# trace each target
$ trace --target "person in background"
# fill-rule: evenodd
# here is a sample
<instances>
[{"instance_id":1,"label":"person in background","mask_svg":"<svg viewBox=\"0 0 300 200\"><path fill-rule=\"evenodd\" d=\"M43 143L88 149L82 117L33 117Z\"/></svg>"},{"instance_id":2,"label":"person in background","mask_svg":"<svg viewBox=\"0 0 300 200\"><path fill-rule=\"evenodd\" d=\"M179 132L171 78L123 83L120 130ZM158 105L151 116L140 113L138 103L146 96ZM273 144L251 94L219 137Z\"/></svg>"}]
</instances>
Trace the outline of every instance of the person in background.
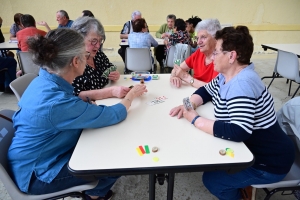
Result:
<instances>
[{"instance_id":1,"label":"person in background","mask_svg":"<svg viewBox=\"0 0 300 200\"><path fill-rule=\"evenodd\" d=\"M130 48L147 48L156 47L158 46L158 42L152 37L148 31L147 24L144 18L142 18L135 20L133 23L133 31L132 33L128 35L128 43ZM152 58L152 64L154 61L153 56Z\"/></svg>"},{"instance_id":2,"label":"person in background","mask_svg":"<svg viewBox=\"0 0 300 200\"><path fill-rule=\"evenodd\" d=\"M13 94L12 90L10 89L9 85L12 81L16 79L16 73L17 63L15 59L14 58L10 56L2 55L2 53L0 53L0 92L11 93ZM0 43L6 42L1 29L1 28L3 20L0 16ZM6 54L7 52L3 53Z\"/></svg>"},{"instance_id":3,"label":"person in background","mask_svg":"<svg viewBox=\"0 0 300 200\"><path fill-rule=\"evenodd\" d=\"M191 50L191 54L195 52L198 49L197 46L196 32L195 29L197 25L201 20L202 22L202 19L197 16L193 17L193 16L187 20L186 21L186 30L190 35L191 41L190 39Z\"/></svg>"},{"instance_id":4,"label":"person in background","mask_svg":"<svg viewBox=\"0 0 300 200\"><path fill-rule=\"evenodd\" d=\"M23 15L20 13L16 13L14 16L14 21L15 23L11 25L10 30L10 40L17 40L16 36L17 32L21 30L22 28L20 21L20 17Z\"/></svg>"},{"instance_id":5,"label":"person in background","mask_svg":"<svg viewBox=\"0 0 300 200\"><path fill-rule=\"evenodd\" d=\"M130 88L121 86L104 87L111 81L116 81L120 78L120 74L117 70L116 66L111 63L107 57L101 50L101 46L105 39L105 33L104 28L100 22L97 19L89 17L80 17L75 20L71 28L81 34L84 37L85 51L90 54L87 58L86 67L83 74L79 76L74 79L72 84L74 88L74 94L82 99L82 100L87 101L87 97L92 100L97 100L106 98L113 97L123 98L130 90Z\"/></svg>"},{"instance_id":6,"label":"person in background","mask_svg":"<svg viewBox=\"0 0 300 200\"><path fill-rule=\"evenodd\" d=\"M189 44L190 43L190 39L189 34L186 30L186 24L184 20L179 18L175 20L174 29L173 33L168 37L168 40L164 40L165 46L166 44L165 52L172 46L174 46L179 43L185 44Z\"/></svg>"},{"instance_id":7,"label":"person in background","mask_svg":"<svg viewBox=\"0 0 300 200\"><path fill-rule=\"evenodd\" d=\"M46 32L42 30L37 29L36 27L36 23L34 17L28 14L23 14L25 15L22 15L20 20L23 27L23 29L18 32L17 35L18 45L22 52L23 51L28 51L28 48L27 41L29 37L32 37L36 35L40 35L45 36L46 34Z\"/></svg>"},{"instance_id":8,"label":"person in background","mask_svg":"<svg viewBox=\"0 0 300 200\"><path fill-rule=\"evenodd\" d=\"M72 26L73 20L70 20L69 17L68 13L64 10L60 10L56 12L56 20L58 23L58 28L70 28ZM44 26L49 32L51 29L47 23L48 22L42 21L38 22L38 24L42 26Z\"/></svg>"},{"instance_id":9,"label":"person in background","mask_svg":"<svg viewBox=\"0 0 300 200\"><path fill-rule=\"evenodd\" d=\"M221 29L220 21L216 19L207 19L198 23L196 28L197 34L197 42L199 49L178 66L175 64L171 74L170 80L171 84L177 87L181 87L182 82L185 82L189 84L193 87L198 88L204 85L209 82L218 75L218 72L214 70L214 65L212 61L212 55L215 48L216 43L216 39L214 37L216 32ZM192 68L194 73L192 77L188 72L187 72Z\"/></svg>"},{"instance_id":10,"label":"person in background","mask_svg":"<svg viewBox=\"0 0 300 200\"><path fill-rule=\"evenodd\" d=\"M83 10L82 12L82 16L94 17L93 13L89 10Z\"/></svg>"},{"instance_id":11,"label":"person in background","mask_svg":"<svg viewBox=\"0 0 300 200\"><path fill-rule=\"evenodd\" d=\"M169 37L173 32L175 22L176 18L177 17L173 14L169 14L166 19L167 21L167 23L162 24L159 29L155 34L156 38L160 38L164 39ZM160 72L162 73L164 70L164 66L163 61L165 58L165 51L164 46L158 46L158 47L154 49L154 51L156 59L160 65Z\"/></svg>"},{"instance_id":12,"label":"person in background","mask_svg":"<svg viewBox=\"0 0 300 200\"><path fill-rule=\"evenodd\" d=\"M78 177L72 176L68 170L68 163L83 129L90 128L100 128L117 124L124 120L133 100L147 91L146 86L141 84L135 85L120 103L110 106L101 105L97 106L94 102L90 103L84 102L78 97L73 95L72 81L83 73L86 66L87 53L84 44L84 38L74 30L62 28L53 30L47 33L46 37L41 36L28 38L29 51L33 53L33 61L41 67L39 74L29 85L23 94L21 99L18 104L20 108L13 116L14 127L16 131L10 147L8 151L8 164L11 170L13 178L18 187L22 192L36 195L57 192L75 186L86 184L92 182ZM95 179L99 180L98 184L95 188L85 191L86 199L102 199L106 200L110 199L113 194L110 189L119 177L100 177ZM62 111L69 111L61 115Z\"/></svg>"},{"instance_id":13,"label":"person in background","mask_svg":"<svg viewBox=\"0 0 300 200\"><path fill-rule=\"evenodd\" d=\"M124 25L122 30L121 31L120 35L120 39L128 39L128 35L133 32L133 30L132 23L136 20L141 18L142 17L142 13L140 11L136 10L131 15L131 20L127 21ZM122 59L125 64L125 59L126 47L121 46L121 47L118 51L118 52ZM126 73L126 69L125 67L125 71Z\"/></svg>"},{"instance_id":14,"label":"person in background","mask_svg":"<svg viewBox=\"0 0 300 200\"><path fill-rule=\"evenodd\" d=\"M207 189L220 200L237 200L241 199L241 195L240 188L244 188L256 184L268 184L280 181L284 178L289 171L294 161L295 155L293 143L290 139L282 130L279 125L274 108L274 102L272 97L254 69L254 64L250 61L254 46L252 37L249 32L249 29L245 26L239 26L235 27L227 27L217 32L215 36L217 43L212 57L216 71L220 74L206 85L201 87L190 97L190 101L194 109L186 110L182 105L174 108L170 111L170 115L180 118L183 116L196 128L209 134L214 137L235 142L243 142L247 146L254 156L255 160L252 166L236 173L230 174L225 171L212 171L204 172L202 180ZM213 102L216 120L207 119L199 115L195 110L199 106L200 106L210 101Z\"/></svg>"}]
</instances>

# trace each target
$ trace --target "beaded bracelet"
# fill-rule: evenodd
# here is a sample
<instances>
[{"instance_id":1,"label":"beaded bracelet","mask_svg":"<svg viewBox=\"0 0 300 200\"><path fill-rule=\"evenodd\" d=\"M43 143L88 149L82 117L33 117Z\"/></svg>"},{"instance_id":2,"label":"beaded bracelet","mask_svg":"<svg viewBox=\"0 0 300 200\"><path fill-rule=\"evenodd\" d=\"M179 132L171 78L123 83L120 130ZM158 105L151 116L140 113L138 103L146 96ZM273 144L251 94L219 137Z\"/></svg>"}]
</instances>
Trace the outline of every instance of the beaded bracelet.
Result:
<instances>
[{"instance_id":1,"label":"beaded bracelet","mask_svg":"<svg viewBox=\"0 0 300 200\"><path fill-rule=\"evenodd\" d=\"M191 124L195 126L194 122L195 124L195 122L200 116L199 115L197 116L192 120Z\"/></svg>"}]
</instances>

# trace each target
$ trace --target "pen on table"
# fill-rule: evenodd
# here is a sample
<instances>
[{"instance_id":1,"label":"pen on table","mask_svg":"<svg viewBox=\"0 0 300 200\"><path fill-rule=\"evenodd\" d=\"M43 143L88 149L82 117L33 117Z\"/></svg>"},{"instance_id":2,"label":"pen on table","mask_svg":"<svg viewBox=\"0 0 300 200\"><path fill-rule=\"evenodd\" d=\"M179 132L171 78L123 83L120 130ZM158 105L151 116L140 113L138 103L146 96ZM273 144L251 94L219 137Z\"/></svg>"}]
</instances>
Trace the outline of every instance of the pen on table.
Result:
<instances>
[{"instance_id":1,"label":"pen on table","mask_svg":"<svg viewBox=\"0 0 300 200\"><path fill-rule=\"evenodd\" d=\"M90 104L92 104L92 103L89 97L85 97L87 98L87 102Z\"/></svg>"}]
</instances>

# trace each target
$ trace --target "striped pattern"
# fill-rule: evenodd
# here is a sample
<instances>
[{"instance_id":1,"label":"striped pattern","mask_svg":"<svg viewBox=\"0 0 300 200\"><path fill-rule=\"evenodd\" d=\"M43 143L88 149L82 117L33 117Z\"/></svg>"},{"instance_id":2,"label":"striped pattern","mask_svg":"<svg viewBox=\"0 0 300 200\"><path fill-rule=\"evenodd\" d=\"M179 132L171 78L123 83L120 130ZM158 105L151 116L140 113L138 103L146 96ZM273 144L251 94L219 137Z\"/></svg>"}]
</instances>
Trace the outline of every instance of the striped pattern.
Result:
<instances>
[{"instance_id":1,"label":"striped pattern","mask_svg":"<svg viewBox=\"0 0 300 200\"><path fill-rule=\"evenodd\" d=\"M268 92L266 87L261 93L261 96L256 99L244 96L237 96L230 99L226 99L225 97L221 97L219 93L220 87L218 83L219 81L219 76L204 87L212 97L212 101L215 106L215 114L216 120L220 120L229 122L237 125L243 128L247 133L251 134L253 130L260 129L266 129L275 124L277 119L275 112L273 108L273 101L272 97Z\"/></svg>"}]
</instances>

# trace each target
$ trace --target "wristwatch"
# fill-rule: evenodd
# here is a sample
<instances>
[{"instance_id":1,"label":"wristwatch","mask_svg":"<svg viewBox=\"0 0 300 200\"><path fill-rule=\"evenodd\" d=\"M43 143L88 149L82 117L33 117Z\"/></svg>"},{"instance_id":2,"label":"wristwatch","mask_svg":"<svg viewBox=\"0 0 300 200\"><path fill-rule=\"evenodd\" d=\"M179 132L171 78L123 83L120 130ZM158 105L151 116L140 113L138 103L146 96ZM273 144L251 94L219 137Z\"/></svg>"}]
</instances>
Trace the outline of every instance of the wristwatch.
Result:
<instances>
[{"instance_id":1,"label":"wristwatch","mask_svg":"<svg viewBox=\"0 0 300 200\"><path fill-rule=\"evenodd\" d=\"M193 77L190 81L190 83L193 87L194 79Z\"/></svg>"}]
</instances>

